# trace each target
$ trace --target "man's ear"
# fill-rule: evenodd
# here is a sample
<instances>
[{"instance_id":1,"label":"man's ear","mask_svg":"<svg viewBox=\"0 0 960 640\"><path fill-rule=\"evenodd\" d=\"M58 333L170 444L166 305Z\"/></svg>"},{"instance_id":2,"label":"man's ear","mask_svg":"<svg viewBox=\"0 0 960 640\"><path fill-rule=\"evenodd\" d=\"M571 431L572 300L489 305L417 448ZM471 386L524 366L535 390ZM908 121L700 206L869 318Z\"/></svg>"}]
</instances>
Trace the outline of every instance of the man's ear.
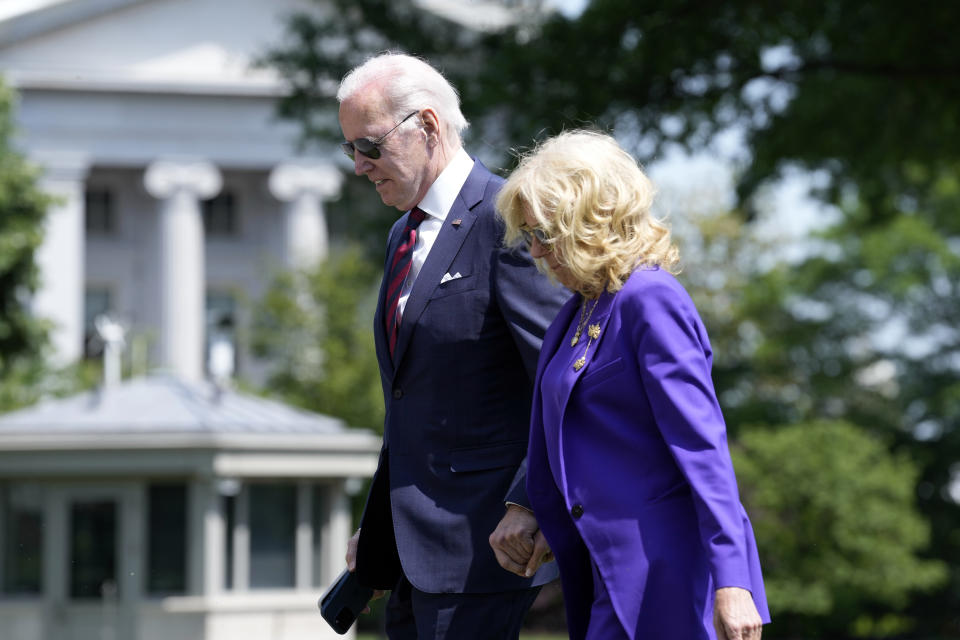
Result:
<instances>
[{"instance_id":1,"label":"man's ear","mask_svg":"<svg viewBox=\"0 0 960 640\"><path fill-rule=\"evenodd\" d=\"M425 108L420 113L420 118L422 123L422 127L427 137L428 141L432 146L440 143L442 139L442 131L440 119L435 111L431 108Z\"/></svg>"}]
</instances>

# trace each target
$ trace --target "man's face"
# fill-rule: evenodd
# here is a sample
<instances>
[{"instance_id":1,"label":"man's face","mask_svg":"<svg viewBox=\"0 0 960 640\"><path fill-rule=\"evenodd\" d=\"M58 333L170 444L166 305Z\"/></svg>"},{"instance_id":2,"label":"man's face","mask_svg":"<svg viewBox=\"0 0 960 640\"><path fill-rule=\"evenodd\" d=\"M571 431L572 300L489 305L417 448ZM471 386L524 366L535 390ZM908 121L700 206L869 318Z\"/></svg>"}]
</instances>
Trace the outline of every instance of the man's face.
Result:
<instances>
[{"instance_id":1,"label":"man's face","mask_svg":"<svg viewBox=\"0 0 960 640\"><path fill-rule=\"evenodd\" d=\"M366 176L373 183L384 204L405 211L418 204L430 186L428 180L429 172L426 137L420 127L410 127L410 122L419 122L417 115L386 137L380 145L381 156L377 159L371 159L358 152L354 154L355 174ZM361 138L376 139L388 132L397 124L379 92L373 87L362 89L340 104L339 121L345 140L351 141Z\"/></svg>"}]
</instances>

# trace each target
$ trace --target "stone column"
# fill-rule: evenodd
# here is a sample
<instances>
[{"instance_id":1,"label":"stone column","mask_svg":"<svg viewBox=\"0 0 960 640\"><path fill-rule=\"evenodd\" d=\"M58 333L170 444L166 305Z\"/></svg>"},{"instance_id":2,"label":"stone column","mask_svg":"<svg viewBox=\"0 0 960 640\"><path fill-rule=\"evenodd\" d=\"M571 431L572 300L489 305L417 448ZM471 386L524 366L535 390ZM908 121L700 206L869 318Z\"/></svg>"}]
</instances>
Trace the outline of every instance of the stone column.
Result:
<instances>
[{"instance_id":1,"label":"stone column","mask_svg":"<svg viewBox=\"0 0 960 640\"><path fill-rule=\"evenodd\" d=\"M147 168L144 180L146 189L152 196L161 200L159 234L161 316L160 323L160 344L161 364L182 378L195 381L203 379L205 307L204 232L199 200L213 197L220 191L222 184L221 174L215 166L206 162L182 162L156 161Z\"/></svg>"},{"instance_id":2,"label":"stone column","mask_svg":"<svg viewBox=\"0 0 960 640\"><path fill-rule=\"evenodd\" d=\"M295 546L295 586L297 590L311 590L314 581L313 570L313 521L312 514L314 507L312 503L312 485L304 480L297 484L297 500Z\"/></svg>"},{"instance_id":3,"label":"stone column","mask_svg":"<svg viewBox=\"0 0 960 640\"><path fill-rule=\"evenodd\" d=\"M188 594L192 595L215 596L223 593L227 588L224 582L226 572L225 561L226 536L231 534L227 529L222 496L218 490L216 479L205 477L192 481L189 490L188 545Z\"/></svg>"},{"instance_id":4,"label":"stone column","mask_svg":"<svg viewBox=\"0 0 960 640\"><path fill-rule=\"evenodd\" d=\"M273 196L286 203L284 210L284 257L286 265L293 268L307 268L323 261L328 255L328 232L324 212L323 199L331 199L339 194L343 176L333 165L324 163L291 163L283 163L274 168L269 177L269 187Z\"/></svg>"},{"instance_id":5,"label":"stone column","mask_svg":"<svg viewBox=\"0 0 960 640\"><path fill-rule=\"evenodd\" d=\"M329 494L329 508L327 526L327 534L324 540L327 556L322 570L323 574L321 584L329 585L338 574L343 565L343 560L347 550L347 542L354 532L351 528L351 507L343 479L338 479L330 485Z\"/></svg>"},{"instance_id":6,"label":"stone column","mask_svg":"<svg viewBox=\"0 0 960 640\"><path fill-rule=\"evenodd\" d=\"M40 182L41 189L57 199L48 210L44 225L44 239L35 256L40 274L40 286L33 299L32 308L35 315L51 320L54 324L52 339L54 365L66 365L77 361L83 356L84 328L85 255L85 183L89 168L88 159L78 156L58 155L36 159L46 170Z\"/></svg>"}]
</instances>

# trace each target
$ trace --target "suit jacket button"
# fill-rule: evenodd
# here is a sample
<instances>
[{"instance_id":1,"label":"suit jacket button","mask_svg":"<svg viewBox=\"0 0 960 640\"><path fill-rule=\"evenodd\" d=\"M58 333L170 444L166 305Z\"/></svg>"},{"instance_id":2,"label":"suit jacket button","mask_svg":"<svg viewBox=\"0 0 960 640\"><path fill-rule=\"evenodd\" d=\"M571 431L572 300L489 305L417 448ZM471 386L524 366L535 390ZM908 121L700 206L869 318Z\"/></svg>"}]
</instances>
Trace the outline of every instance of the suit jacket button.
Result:
<instances>
[{"instance_id":1,"label":"suit jacket button","mask_svg":"<svg viewBox=\"0 0 960 640\"><path fill-rule=\"evenodd\" d=\"M398 399L402 398L403 394L403 390L399 388L395 388L392 393L393 398Z\"/></svg>"},{"instance_id":2,"label":"suit jacket button","mask_svg":"<svg viewBox=\"0 0 960 640\"><path fill-rule=\"evenodd\" d=\"M575 504L571 509L571 514L574 519L578 519L582 516L584 512L584 507L580 504Z\"/></svg>"}]
</instances>

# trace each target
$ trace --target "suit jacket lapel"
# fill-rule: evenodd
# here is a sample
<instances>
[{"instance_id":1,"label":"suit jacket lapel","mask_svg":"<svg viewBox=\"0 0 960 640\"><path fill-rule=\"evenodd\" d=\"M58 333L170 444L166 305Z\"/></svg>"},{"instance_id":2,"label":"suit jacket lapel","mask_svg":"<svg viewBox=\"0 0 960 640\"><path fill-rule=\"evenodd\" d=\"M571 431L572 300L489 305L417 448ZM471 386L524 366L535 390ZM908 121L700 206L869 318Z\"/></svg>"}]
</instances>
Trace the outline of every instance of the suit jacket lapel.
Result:
<instances>
[{"instance_id":1,"label":"suit jacket lapel","mask_svg":"<svg viewBox=\"0 0 960 640\"><path fill-rule=\"evenodd\" d=\"M390 356L384 318L384 311L389 266L402 234L402 230L406 225L406 218L401 218L402 223L394 227L388 241L384 268L378 300L375 312L373 329L375 342L375 349L382 376L389 379L393 377L395 370L394 363ZM401 231L396 232L398 227Z\"/></svg>"},{"instance_id":2,"label":"suit jacket lapel","mask_svg":"<svg viewBox=\"0 0 960 640\"><path fill-rule=\"evenodd\" d=\"M462 246L476 220L476 215L472 210L482 199L483 190L490 177L489 173L479 162L475 162L474 167L447 215L443 225L419 273L405 305L402 317L393 362L400 363L411 335L430 298ZM453 225L452 220L460 220L459 225Z\"/></svg>"}]
</instances>

